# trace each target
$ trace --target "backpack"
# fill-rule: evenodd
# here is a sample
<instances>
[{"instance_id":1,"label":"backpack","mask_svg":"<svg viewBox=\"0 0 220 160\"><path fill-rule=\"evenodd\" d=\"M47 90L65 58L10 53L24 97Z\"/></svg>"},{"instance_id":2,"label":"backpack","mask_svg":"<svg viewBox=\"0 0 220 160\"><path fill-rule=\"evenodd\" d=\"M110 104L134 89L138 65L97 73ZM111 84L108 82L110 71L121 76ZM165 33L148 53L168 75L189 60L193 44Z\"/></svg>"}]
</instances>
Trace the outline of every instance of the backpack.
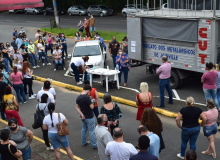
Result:
<instances>
[{"instance_id":1,"label":"backpack","mask_svg":"<svg viewBox=\"0 0 220 160\"><path fill-rule=\"evenodd\" d=\"M45 106L44 110L40 110L39 107L39 103L37 109L38 112L34 114L34 124L32 125L33 129L38 129L36 128L42 127L43 121L45 116L44 113L45 107L46 109L47 105Z\"/></svg>"},{"instance_id":2,"label":"backpack","mask_svg":"<svg viewBox=\"0 0 220 160\"><path fill-rule=\"evenodd\" d=\"M5 104L5 105L6 108L4 109L9 110L17 110L17 107L15 105L13 99L14 101L14 95L12 100L10 99L6 99Z\"/></svg>"}]
</instances>

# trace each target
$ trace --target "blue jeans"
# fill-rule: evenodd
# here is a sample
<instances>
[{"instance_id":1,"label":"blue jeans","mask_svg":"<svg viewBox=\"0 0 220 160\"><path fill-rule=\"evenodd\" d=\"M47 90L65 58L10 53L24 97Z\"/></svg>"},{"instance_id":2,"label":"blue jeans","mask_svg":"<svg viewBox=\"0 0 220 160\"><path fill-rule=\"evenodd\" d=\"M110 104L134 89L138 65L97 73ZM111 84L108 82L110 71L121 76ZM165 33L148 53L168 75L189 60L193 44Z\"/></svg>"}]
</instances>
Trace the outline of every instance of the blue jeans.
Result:
<instances>
[{"instance_id":1,"label":"blue jeans","mask_svg":"<svg viewBox=\"0 0 220 160\"><path fill-rule=\"evenodd\" d=\"M6 119L5 112L1 112L1 117L4 121ZM1 96L0 102L2 102L2 98Z\"/></svg>"},{"instance_id":2,"label":"blue jeans","mask_svg":"<svg viewBox=\"0 0 220 160\"><path fill-rule=\"evenodd\" d=\"M27 160L31 159L31 154L32 150L30 146L29 148L23 151L21 151L22 153L23 160Z\"/></svg>"},{"instance_id":3,"label":"blue jeans","mask_svg":"<svg viewBox=\"0 0 220 160\"><path fill-rule=\"evenodd\" d=\"M47 55L48 47L49 46L45 45L45 55Z\"/></svg>"},{"instance_id":4,"label":"blue jeans","mask_svg":"<svg viewBox=\"0 0 220 160\"><path fill-rule=\"evenodd\" d=\"M13 87L16 92L17 97L20 104L22 102L21 95L22 97L24 102L26 102L27 101L26 96L24 91L24 87L23 84L13 84Z\"/></svg>"},{"instance_id":5,"label":"blue jeans","mask_svg":"<svg viewBox=\"0 0 220 160\"><path fill-rule=\"evenodd\" d=\"M75 79L78 84L79 80L79 71L77 67L73 62L71 65L72 70L73 70L75 75Z\"/></svg>"},{"instance_id":6,"label":"blue jeans","mask_svg":"<svg viewBox=\"0 0 220 160\"><path fill-rule=\"evenodd\" d=\"M38 52L39 56L39 61L41 58L42 62L43 63L44 63L44 59L42 59L43 53L44 52ZM45 53L45 59L48 64L49 62L47 58L47 55Z\"/></svg>"},{"instance_id":7,"label":"blue jeans","mask_svg":"<svg viewBox=\"0 0 220 160\"><path fill-rule=\"evenodd\" d=\"M4 60L5 68L6 72L9 72L9 68L8 63L9 58L5 58Z\"/></svg>"},{"instance_id":8,"label":"blue jeans","mask_svg":"<svg viewBox=\"0 0 220 160\"><path fill-rule=\"evenodd\" d=\"M164 93L165 87L167 91L169 96L169 103L173 103L173 98L172 91L170 85L170 79L160 79L159 84L160 98L161 99L160 104L161 106L165 106L164 101Z\"/></svg>"},{"instance_id":9,"label":"blue jeans","mask_svg":"<svg viewBox=\"0 0 220 160\"><path fill-rule=\"evenodd\" d=\"M206 101L211 98L212 98L214 102L217 109L219 109L219 105L217 97L217 89L203 89L205 95ZM207 109L208 110L209 110L208 106Z\"/></svg>"},{"instance_id":10,"label":"blue jeans","mask_svg":"<svg viewBox=\"0 0 220 160\"><path fill-rule=\"evenodd\" d=\"M99 106L93 108L94 115L95 113L96 118L98 118L99 112L98 107Z\"/></svg>"},{"instance_id":11,"label":"blue jeans","mask_svg":"<svg viewBox=\"0 0 220 160\"><path fill-rule=\"evenodd\" d=\"M57 61L57 59L54 59L55 65L55 69L57 70L58 69L58 65L62 65L61 66L64 70L64 67L62 61L62 57L60 61Z\"/></svg>"},{"instance_id":12,"label":"blue jeans","mask_svg":"<svg viewBox=\"0 0 220 160\"><path fill-rule=\"evenodd\" d=\"M87 119L81 120L82 122L82 129L81 133L82 141L82 145L85 145L87 142L86 138L87 136L87 131L89 128L89 134L92 145L93 148L97 147L97 145L95 137L95 119L93 118L89 118Z\"/></svg>"},{"instance_id":13,"label":"blue jeans","mask_svg":"<svg viewBox=\"0 0 220 160\"><path fill-rule=\"evenodd\" d=\"M66 44L62 44L63 48L62 49L62 57L64 57L64 51L66 54L66 58L68 56L67 49L67 45Z\"/></svg>"},{"instance_id":14,"label":"blue jeans","mask_svg":"<svg viewBox=\"0 0 220 160\"><path fill-rule=\"evenodd\" d=\"M64 136L60 136L56 133L48 132L48 134L49 140L50 140L52 145L54 149L58 149L56 148L60 147L60 143L63 147L68 147L69 146L69 142L67 136L66 135Z\"/></svg>"},{"instance_id":15,"label":"blue jeans","mask_svg":"<svg viewBox=\"0 0 220 160\"><path fill-rule=\"evenodd\" d=\"M33 66L37 66L37 56L33 54L29 53L30 60L32 65ZM34 64L35 61L35 65Z\"/></svg>"},{"instance_id":16,"label":"blue jeans","mask_svg":"<svg viewBox=\"0 0 220 160\"><path fill-rule=\"evenodd\" d=\"M112 54L112 56L114 68L116 68L116 57L117 55L116 54Z\"/></svg>"},{"instance_id":17,"label":"blue jeans","mask_svg":"<svg viewBox=\"0 0 220 160\"><path fill-rule=\"evenodd\" d=\"M196 142L200 132L200 126L196 126L198 127L188 128L183 127L182 129L181 136L182 143L181 141L181 156L184 157L185 157L185 151L187 146L188 140L190 143L190 150L192 150L196 151Z\"/></svg>"},{"instance_id":18,"label":"blue jeans","mask_svg":"<svg viewBox=\"0 0 220 160\"><path fill-rule=\"evenodd\" d=\"M12 61L10 58L8 58L11 68L13 68Z\"/></svg>"},{"instance_id":19,"label":"blue jeans","mask_svg":"<svg viewBox=\"0 0 220 160\"><path fill-rule=\"evenodd\" d=\"M217 88L217 96L218 102L220 105L220 88Z\"/></svg>"},{"instance_id":20,"label":"blue jeans","mask_svg":"<svg viewBox=\"0 0 220 160\"><path fill-rule=\"evenodd\" d=\"M120 71L119 76L119 84L121 81L121 77L123 71L124 73L124 83L127 83L128 75L128 69L129 71L128 67L120 67L122 68L118 71Z\"/></svg>"}]
</instances>

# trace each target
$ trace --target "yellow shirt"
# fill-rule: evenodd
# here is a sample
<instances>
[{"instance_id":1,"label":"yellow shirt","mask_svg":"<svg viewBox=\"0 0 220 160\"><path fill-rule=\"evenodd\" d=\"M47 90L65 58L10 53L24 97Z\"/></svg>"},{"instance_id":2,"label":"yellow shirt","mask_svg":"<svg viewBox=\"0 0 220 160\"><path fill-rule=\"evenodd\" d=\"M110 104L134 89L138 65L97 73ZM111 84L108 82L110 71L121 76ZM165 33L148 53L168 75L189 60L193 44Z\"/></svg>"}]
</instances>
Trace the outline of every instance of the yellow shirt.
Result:
<instances>
[{"instance_id":1,"label":"yellow shirt","mask_svg":"<svg viewBox=\"0 0 220 160\"><path fill-rule=\"evenodd\" d=\"M3 98L5 105L6 103L6 108L4 109L9 110L17 110L17 107L15 105L13 100L15 99L14 95L10 94L6 95L5 94Z\"/></svg>"},{"instance_id":2,"label":"yellow shirt","mask_svg":"<svg viewBox=\"0 0 220 160\"><path fill-rule=\"evenodd\" d=\"M36 46L38 44L38 40L37 39L34 43ZM45 43L43 39L42 41L44 43Z\"/></svg>"}]
</instances>

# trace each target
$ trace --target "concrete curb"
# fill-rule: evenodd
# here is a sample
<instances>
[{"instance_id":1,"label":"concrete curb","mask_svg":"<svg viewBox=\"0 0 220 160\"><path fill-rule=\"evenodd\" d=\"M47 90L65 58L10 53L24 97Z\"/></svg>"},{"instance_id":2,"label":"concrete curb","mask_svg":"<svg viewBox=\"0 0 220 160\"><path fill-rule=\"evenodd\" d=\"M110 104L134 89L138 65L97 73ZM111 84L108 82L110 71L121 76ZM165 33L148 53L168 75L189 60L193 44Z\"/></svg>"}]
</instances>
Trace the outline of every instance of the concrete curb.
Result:
<instances>
[{"instance_id":1,"label":"concrete curb","mask_svg":"<svg viewBox=\"0 0 220 160\"><path fill-rule=\"evenodd\" d=\"M49 33L54 35L58 35L55 33L54 33L40 29L38 29L42 32L44 32ZM108 40L104 40L104 42L110 43L112 41ZM65 36L68 38L76 38L73 36ZM119 41L117 42L121 43L123 42Z\"/></svg>"},{"instance_id":2,"label":"concrete curb","mask_svg":"<svg viewBox=\"0 0 220 160\"><path fill-rule=\"evenodd\" d=\"M83 88L81 87L76 86L68 84L53 80L52 83L54 85L58 86L72 90L73 90L77 91L82 92ZM134 101L129 100L118 97L112 96L112 100L115 102L116 102L128 105L134 107L138 108L137 107L136 102ZM156 112L166 116L174 118L177 117L177 113L176 113L166 110L154 107L154 108L156 111ZM33 75L35 79L36 80L44 82L47 79L45 78L44 78ZM98 96L101 98L104 98L104 93L102 93L98 92Z\"/></svg>"}]
</instances>

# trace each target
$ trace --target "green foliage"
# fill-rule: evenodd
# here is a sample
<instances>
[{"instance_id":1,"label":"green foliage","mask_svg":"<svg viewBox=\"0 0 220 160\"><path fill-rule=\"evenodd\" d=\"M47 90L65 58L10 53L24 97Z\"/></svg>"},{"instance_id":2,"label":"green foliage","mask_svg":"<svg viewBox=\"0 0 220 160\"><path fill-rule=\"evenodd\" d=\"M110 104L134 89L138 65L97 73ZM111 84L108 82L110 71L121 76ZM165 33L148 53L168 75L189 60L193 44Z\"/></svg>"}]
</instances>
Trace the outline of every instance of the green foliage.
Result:
<instances>
[{"instance_id":1,"label":"green foliage","mask_svg":"<svg viewBox=\"0 0 220 160\"><path fill-rule=\"evenodd\" d=\"M112 37L115 36L118 41L122 41L122 39L126 36L128 35L125 33L119 32L105 31L97 30L97 31L104 40L112 40ZM75 36L75 33L79 31L78 30L77 28L63 28L59 29L53 28L51 32L51 28L40 28L40 29L45 31L55 33L53 34L64 33L66 37L67 36ZM85 31L84 29L84 33L85 35Z\"/></svg>"}]
</instances>

